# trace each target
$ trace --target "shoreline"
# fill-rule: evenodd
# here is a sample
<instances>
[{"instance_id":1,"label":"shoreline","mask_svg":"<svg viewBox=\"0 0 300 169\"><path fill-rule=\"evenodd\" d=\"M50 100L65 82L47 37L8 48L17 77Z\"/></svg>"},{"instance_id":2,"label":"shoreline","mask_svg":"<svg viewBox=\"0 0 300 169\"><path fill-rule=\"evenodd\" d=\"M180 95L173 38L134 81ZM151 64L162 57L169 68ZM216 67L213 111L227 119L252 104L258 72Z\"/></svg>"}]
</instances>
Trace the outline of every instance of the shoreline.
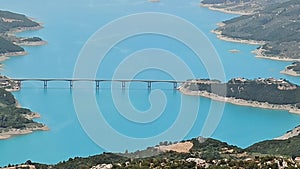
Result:
<instances>
[{"instance_id":1,"label":"shoreline","mask_svg":"<svg viewBox=\"0 0 300 169\"><path fill-rule=\"evenodd\" d=\"M252 53L254 53L256 58L267 59L278 61L292 62L299 61L300 63L300 59L295 59L286 57L278 56L269 56L265 54L266 50L264 49L262 49L262 45L264 45L268 42L264 41L248 40L238 39L240 38L234 38L222 35L222 31L219 31L215 29L210 31L215 34L216 34L218 39L229 42L240 43L254 45L259 45L260 47L261 48L252 51ZM235 14L244 15L250 15L254 13L248 12L250 13L246 13L242 11L238 12L232 11L225 8L220 8L214 7L218 5L210 4L205 4L201 3L200 6L205 7L211 10L219 11L225 13ZM285 74L287 75L299 77L300 75L294 71L291 71L284 70L280 71L281 74ZM222 23L217 23L218 28L222 27L226 25L224 22L220 22Z\"/></svg>"},{"instance_id":2,"label":"shoreline","mask_svg":"<svg viewBox=\"0 0 300 169\"><path fill-rule=\"evenodd\" d=\"M284 58L285 57L275 56L267 56L263 53L267 50L261 48L259 49L254 50L251 52L257 56L255 56L256 58L267 59L279 61L292 62L300 61L300 59Z\"/></svg>"},{"instance_id":3,"label":"shoreline","mask_svg":"<svg viewBox=\"0 0 300 169\"><path fill-rule=\"evenodd\" d=\"M233 38L222 35L222 31L220 31L212 30L211 32L217 35L217 38L224 41L238 43L254 45L258 45L261 46L267 43L264 41L246 40L235 38ZM264 59L268 59L277 61L294 62L299 61L300 63L300 59L286 58L278 56L268 56L263 53L267 50L260 48L252 51L253 55L254 53L256 58ZM293 73L289 74L290 73L282 73L289 75L294 76ZM225 25L223 22L222 25L220 24L217 26L221 27Z\"/></svg>"},{"instance_id":4,"label":"shoreline","mask_svg":"<svg viewBox=\"0 0 300 169\"><path fill-rule=\"evenodd\" d=\"M297 71L291 70L286 69L279 72L282 74L284 74L292 76L299 77L300 75L300 73L295 72Z\"/></svg>"},{"instance_id":5,"label":"shoreline","mask_svg":"<svg viewBox=\"0 0 300 169\"><path fill-rule=\"evenodd\" d=\"M296 127L290 131L287 132L283 135L279 137L273 139L276 140L286 140L293 137L298 136L300 133L300 126Z\"/></svg>"},{"instance_id":6,"label":"shoreline","mask_svg":"<svg viewBox=\"0 0 300 169\"><path fill-rule=\"evenodd\" d=\"M16 36L17 33L19 33L27 31L35 31L43 28L45 27L41 24L43 23L37 22L33 19L35 18L31 18L27 17L29 19L34 22L38 23L38 25L33 27L22 27L11 29L8 31L4 33L8 35L9 36ZM47 43L47 41L45 41L41 40L43 41L33 42L29 42L17 43L13 43L19 46L39 46L46 45ZM0 56L1 57L21 56L27 55L29 53L25 51L21 51L19 52L13 52L1 53ZM7 59L3 60L2 58L1 62L5 61Z\"/></svg>"},{"instance_id":7,"label":"shoreline","mask_svg":"<svg viewBox=\"0 0 300 169\"><path fill-rule=\"evenodd\" d=\"M30 134L34 132L35 131L47 131L51 130L46 126L42 126L44 127L27 128L23 129L10 129L10 130L6 132L0 133L0 140L5 140L15 136L22 135Z\"/></svg>"},{"instance_id":8,"label":"shoreline","mask_svg":"<svg viewBox=\"0 0 300 169\"><path fill-rule=\"evenodd\" d=\"M44 26L42 26L39 22L38 24L40 25L33 27L21 27L12 29L7 32L6 33L6 34L11 35L15 35L15 34L27 31L33 31L38 30L44 28ZM36 22L33 20L32 20L32 21Z\"/></svg>"},{"instance_id":9,"label":"shoreline","mask_svg":"<svg viewBox=\"0 0 300 169\"><path fill-rule=\"evenodd\" d=\"M4 60L10 59L8 57L19 56L23 56L28 54L29 53L25 51L22 51L18 52L12 52L2 53L1 52L0 57L5 57L3 58L1 58L1 62L6 61ZM6 56L7 58L5 58Z\"/></svg>"},{"instance_id":10,"label":"shoreline","mask_svg":"<svg viewBox=\"0 0 300 169\"><path fill-rule=\"evenodd\" d=\"M205 4L201 3L200 6L203 7L208 8L210 10L217 11L229 14L242 15L249 15L254 14L250 12L236 11L229 10L225 8L220 8L214 7L217 5L209 4Z\"/></svg>"},{"instance_id":11,"label":"shoreline","mask_svg":"<svg viewBox=\"0 0 300 169\"><path fill-rule=\"evenodd\" d=\"M266 102L250 101L228 97L224 97L205 91L192 91L180 86L178 89L180 92L186 95L195 96L200 96L204 97L217 101L229 103L237 105L251 107L267 109L278 110L283 110L296 114L300 114L300 109L293 107L295 106L289 105L281 105L271 104Z\"/></svg>"},{"instance_id":12,"label":"shoreline","mask_svg":"<svg viewBox=\"0 0 300 169\"><path fill-rule=\"evenodd\" d=\"M45 45L49 42L45 41L41 40L43 41L27 42L29 41L20 43L15 43L16 45L23 46L40 46Z\"/></svg>"},{"instance_id":13,"label":"shoreline","mask_svg":"<svg viewBox=\"0 0 300 169\"><path fill-rule=\"evenodd\" d=\"M46 131L51 130L45 125L40 123L34 122L32 122L34 123L29 125L32 127L25 127L24 129L10 128L11 129L0 128L0 140L8 139L15 136L29 134L34 132L35 131ZM20 27L12 29L4 33L8 36L16 36L17 33L28 31L33 31L38 30L43 28L42 23L36 22L39 25L32 27ZM1 53L0 56L0 61L3 62L13 56L23 56L28 54L25 50L23 51L15 52L11 52ZM35 41L33 42L27 41L20 43L15 43L16 45L21 46L38 46L47 44L47 42L42 40L43 41ZM30 114L23 114L23 117L29 120L33 120L34 119L39 118L42 116L40 114L35 112L31 112ZM21 89L19 88L16 89L12 88L10 89L6 89L4 90L11 92L18 91ZM15 99L16 103L15 107L21 107L18 101ZM35 22L33 18L26 17L29 19ZM3 131L6 130L8 131Z\"/></svg>"},{"instance_id":14,"label":"shoreline","mask_svg":"<svg viewBox=\"0 0 300 169\"><path fill-rule=\"evenodd\" d=\"M229 42L240 43L254 45L263 45L267 42L263 41L249 40L245 40L237 38L233 38L222 35L222 31L212 30L211 32L217 35L217 38L221 40ZM223 27L225 25L223 22ZM222 26L218 26L221 27L222 27ZM218 24L220 25L220 23Z\"/></svg>"},{"instance_id":15,"label":"shoreline","mask_svg":"<svg viewBox=\"0 0 300 169\"><path fill-rule=\"evenodd\" d=\"M3 140L8 139L15 136L29 134L33 133L35 131L48 131L51 129L44 125L41 127L34 127L22 129L17 129L13 128L6 132L0 132L0 140ZM40 114L35 112L31 112L31 114L26 114L22 115L27 119L30 120L38 118L42 117L41 116Z\"/></svg>"}]
</instances>

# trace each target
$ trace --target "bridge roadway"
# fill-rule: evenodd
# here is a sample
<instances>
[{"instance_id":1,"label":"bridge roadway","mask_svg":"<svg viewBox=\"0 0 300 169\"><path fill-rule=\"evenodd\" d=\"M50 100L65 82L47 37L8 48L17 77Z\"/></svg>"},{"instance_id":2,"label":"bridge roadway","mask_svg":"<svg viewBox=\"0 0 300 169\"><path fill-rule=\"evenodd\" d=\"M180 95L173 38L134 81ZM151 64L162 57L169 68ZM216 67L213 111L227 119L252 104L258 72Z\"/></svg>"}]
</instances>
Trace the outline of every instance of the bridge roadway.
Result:
<instances>
[{"instance_id":1,"label":"bridge roadway","mask_svg":"<svg viewBox=\"0 0 300 169\"><path fill-rule=\"evenodd\" d=\"M178 84L181 84L187 81L169 80L148 80L140 79L142 80L134 79L131 80L127 79L82 79L64 78L18 78L6 79L2 78L0 81L15 81L20 83L20 87L21 87L21 83L27 81L40 81L44 83L44 88L47 88L48 86L48 82L55 81L64 82L69 82L69 87L71 88L73 87L73 83L77 81L88 82L95 82L96 86L96 90L100 88L100 83L103 82L120 82L123 89L124 87L125 89L126 83L135 82L147 83L148 90L149 89L151 89L152 85L152 83L172 83L174 89L177 89Z\"/></svg>"}]
</instances>

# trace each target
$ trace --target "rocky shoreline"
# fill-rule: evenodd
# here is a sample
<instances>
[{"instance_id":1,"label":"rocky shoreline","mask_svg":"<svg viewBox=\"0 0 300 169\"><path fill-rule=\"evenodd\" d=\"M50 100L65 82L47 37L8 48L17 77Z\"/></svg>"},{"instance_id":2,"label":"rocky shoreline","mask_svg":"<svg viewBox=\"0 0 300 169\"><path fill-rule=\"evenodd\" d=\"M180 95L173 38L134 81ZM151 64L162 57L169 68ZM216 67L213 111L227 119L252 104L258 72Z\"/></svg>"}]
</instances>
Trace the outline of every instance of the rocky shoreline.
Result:
<instances>
[{"instance_id":1,"label":"rocky shoreline","mask_svg":"<svg viewBox=\"0 0 300 169\"><path fill-rule=\"evenodd\" d=\"M287 91L295 93L295 92L299 93L299 87L293 84L283 80L277 80L272 78L266 79L249 80L242 78L236 78L231 80L227 83L223 83L215 81L198 79L196 80L191 80L184 83L177 89L182 93L186 95L196 96L200 96L212 99L218 101L231 103L237 105L253 107L268 109L281 110L290 111L288 112L293 113L300 114L300 109L297 104L290 102L286 102L284 105L283 102L278 102L274 100L271 101L272 97L268 100L261 99L261 97L265 97L265 93L267 93L271 96L273 96L269 93L271 89L275 91L273 93L279 94L286 93ZM266 89L259 91L264 93L259 95L252 93L251 96L252 100L244 99L243 93L247 93L248 96L253 88L264 88ZM227 94L219 95L215 93L210 89L213 84L216 88L224 89L223 93L227 91ZM253 98L259 99L257 101ZM228 92L232 92L228 95ZM265 100L263 102L259 100Z\"/></svg>"},{"instance_id":2,"label":"rocky shoreline","mask_svg":"<svg viewBox=\"0 0 300 169\"><path fill-rule=\"evenodd\" d=\"M3 140L8 139L14 136L20 135L24 135L32 133L35 131L46 131L51 130L46 126L41 127L28 128L22 129L10 129L9 131L1 132L0 130L0 140Z\"/></svg>"},{"instance_id":3,"label":"rocky shoreline","mask_svg":"<svg viewBox=\"0 0 300 169\"><path fill-rule=\"evenodd\" d=\"M218 38L225 41L255 45L261 46L252 52L259 58L281 61L300 61L299 56L299 51L297 54L299 43L296 30L292 28L291 24L286 20L293 20L295 26L299 21L291 19L298 16L297 13L299 5L299 1L276 1L274 7L271 2L264 2L256 1L248 3L240 3L236 1L232 1L227 3L221 2L203 0L200 6L213 10L215 10L226 13L232 13L242 15L232 19L221 22L215 30L211 31L216 34ZM295 72L289 71L281 71L281 73L293 76L298 76ZM279 10L284 9L278 16L274 11ZM285 30L279 31L281 28L285 27ZM250 10L256 8L260 9L262 10ZM277 35L279 36L277 38L273 37ZM248 10L252 12L247 13ZM248 29L250 31L244 31ZM259 40L263 39L263 41ZM234 38L239 37L241 38Z\"/></svg>"},{"instance_id":4,"label":"rocky shoreline","mask_svg":"<svg viewBox=\"0 0 300 169\"><path fill-rule=\"evenodd\" d=\"M17 56L23 56L29 54L25 51L21 51L19 52L14 52L0 53L0 57L4 57ZM7 57L5 60L8 59ZM4 61L3 59L2 61Z\"/></svg>"},{"instance_id":5,"label":"rocky shoreline","mask_svg":"<svg viewBox=\"0 0 300 169\"><path fill-rule=\"evenodd\" d=\"M216 37L221 40L230 42L241 43L253 45L263 45L267 42L262 41L248 40L247 40L236 38L229 37L222 35L222 31L214 30L210 31L218 36Z\"/></svg>"},{"instance_id":6,"label":"rocky shoreline","mask_svg":"<svg viewBox=\"0 0 300 169\"><path fill-rule=\"evenodd\" d=\"M210 4L205 4L201 3L200 6L205 7L211 10L217 11L230 14L245 15L251 15L252 13L253 12L242 11L238 11L230 10L230 8L217 8L216 5Z\"/></svg>"},{"instance_id":7,"label":"rocky shoreline","mask_svg":"<svg viewBox=\"0 0 300 169\"><path fill-rule=\"evenodd\" d=\"M237 105L244 106L260 108L278 110L285 110L290 112L291 113L300 114L300 109L292 105L280 105L272 104L265 102L249 101L241 99L238 99L230 97L224 97L205 91L192 91L188 89L181 86L178 89L180 92L186 95L195 96L200 96L208 98L216 101L225 102Z\"/></svg>"},{"instance_id":8,"label":"rocky shoreline","mask_svg":"<svg viewBox=\"0 0 300 169\"><path fill-rule=\"evenodd\" d=\"M22 108L14 97L11 92L19 91L21 86L21 82L11 80L11 79L5 76L0 76L0 89L2 97L0 106L2 110L0 113L0 119L7 119L0 123L0 140L8 139L14 136L20 135L29 134L35 131L46 131L50 129L46 125L33 121L33 119L40 118L40 114L32 112L28 109ZM31 26L22 25L23 20L19 21L21 26L12 28L7 31L3 31L0 35L4 42L11 43L13 44L10 47L14 45L21 46L38 46L47 44L47 42L37 37L29 38L21 37L17 37L16 34L21 32L38 30L43 28L42 24L35 21L31 18L24 16L24 20L35 22L33 25L37 25L38 26ZM0 52L0 57L1 63L13 56L21 56L29 54L25 50L19 47L19 49L11 48L4 46L1 54ZM4 25L12 21L8 18L1 17L3 26ZM10 101L7 104L7 98ZM6 51L12 51L10 52L4 52Z\"/></svg>"},{"instance_id":9,"label":"rocky shoreline","mask_svg":"<svg viewBox=\"0 0 300 169\"><path fill-rule=\"evenodd\" d=\"M46 125L40 124L36 124L35 126L23 128L22 129L10 128L11 129L4 128L0 128L0 140L8 139L14 136L21 135L29 134L35 131L46 131L50 130ZM40 114L35 112L32 112L28 114L23 114L23 117L29 120L32 120L37 118L41 118L41 116ZM17 102L16 105L18 107L20 107L20 104L19 106Z\"/></svg>"},{"instance_id":10,"label":"rocky shoreline","mask_svg":"<svg viewBox=\"0 0 300 169\"><path fill-rule=\"evenodd\" d=\"M8 31L4 33L2 33L2 36L6 36L4 37L9 38L15 39L19 41L23 40L25 38L20 38L16 37L16 34L19 33L27 31L33 31L38 30L44 28L44 27L41 23L35 22L38 23L38 26L30 27L20 27L11 29ZM14 43L15 45L22 46L39 46L47 44L47 42L43 40L37 41L25 41L27 40L20 42L11 42ZM12 52L0 53L0 57L21 56L23 56L28 54L28 52L24 51L19 51L17 52ZM33 18L27 18L34 22Z\"/></svg>"}]
</instances>

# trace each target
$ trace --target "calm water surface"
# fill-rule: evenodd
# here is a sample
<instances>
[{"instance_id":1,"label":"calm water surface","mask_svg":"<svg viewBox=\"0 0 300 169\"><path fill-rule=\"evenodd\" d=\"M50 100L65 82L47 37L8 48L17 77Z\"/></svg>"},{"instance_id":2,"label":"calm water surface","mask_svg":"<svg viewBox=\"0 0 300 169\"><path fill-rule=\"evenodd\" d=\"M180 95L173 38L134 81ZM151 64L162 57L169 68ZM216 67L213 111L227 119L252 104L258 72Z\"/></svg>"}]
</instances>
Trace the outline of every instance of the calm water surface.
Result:
<instances>
[{"instance_id":1,"label":"calm water surface","mask_svg":"<svg viewBox=\"0 0 300 169\"><path fill-rule=\"evenodd\" d=\"M183 1L177 0L165 0L159 3L150 3L145 0L79 0L75 1L61 0L46 1L32 0L23 1L11 0L2 0L0 9L23 13L44 23L45 28L41 30L21 33L20 36L38 36L48 41L48 45L37 47L24 47L31 54L21 57L13 57L5 62L5 66L2 73L11 77L27 78L68 78L72 77L75 63L81 49L89 37L102 26L119 17L135 13L146 12L163 12L179 16L186 19L202 30L214 45L224 66L227 80L236 77L245 77L249 78L268 77L285 78L300 85L300 79L280 74L278 72L290 63L261 59L256 59L251 52L256 46L220 41L209 31L216 27L217 23L235 16L208 10L200 7L198 0ZM25 82L22 91L13 93L23 107L27 107L43 115L38 121L46 124L51 130L47 132L35 132L29 135L20 136L7 140L0 141L0 166L6 165L10 163L20 163L29 160L46 163L53 163L77 156L87 156L107 151L95 144L86 134L81 127L76 114L72 97L72 91L68 89L68 83L49 83L50 88L45 91L42 87L42 83ZM279 136L296 126L300 124L300 116L283 111L271 110L237 106L230 104L226 104L223 116L217 129L211 137L242 147L246 147L258 141L269 139ZM164 84L154 84L153 88L160 89L164 92L168 101L165 110L160 118L152 123L142 125L125 120L116 110L113 104L109 84L104 84L99 92L95 93L98 104L108 121L114 129L125 135L138 138L150 137L161 133L170 127L176 119L180 108L181 94L172 90L172 85ZM135 51L147 48L159 48L167 50L181 57L187 64L198 78L208 77L202 64L191 51L179 42L168 38L155 35L144 35L130 38L120 43L108 53L105 63L97 75L98 78L111 78L116 66L127 56ZM135 84L130 91L130 99L135 108L144 111L150 108L149 97L149 92L144 85ZM211 102L209 99L201 98L199 111L196 121L186 139L199 136ZM138 74L137 78L162 79L171 78L165 73L153 70L149 70ZM124 143L124 148L119 151L142 149L147 147L138 147ZM233 54L227 51L231 49L239 49L241 53ZM183 96L183 99L197 100L196 97ZM113 90L122 90L119 86Z\"/></svg>"}]
</instances>

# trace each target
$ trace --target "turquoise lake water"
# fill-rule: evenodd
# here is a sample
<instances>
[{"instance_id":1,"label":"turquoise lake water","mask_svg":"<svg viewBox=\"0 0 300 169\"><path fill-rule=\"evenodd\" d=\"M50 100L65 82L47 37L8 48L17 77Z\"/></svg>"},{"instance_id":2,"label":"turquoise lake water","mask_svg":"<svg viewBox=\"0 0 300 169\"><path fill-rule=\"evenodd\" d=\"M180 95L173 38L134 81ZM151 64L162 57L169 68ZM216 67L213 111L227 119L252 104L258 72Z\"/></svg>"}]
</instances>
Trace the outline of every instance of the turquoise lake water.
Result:
<instances>
[{"instance_id":1,"label":"turquoise lake water","mask_svg":"<svg viewBox=\"0 0 300 169\"><path fill-rule=\"evenodd\" d=\"M12 0L2 0L0 4L2 10L7 10L19 13L23 13L44 23L45 28L40 30L21 33L20 36L40 36L49 43L45 46L31 47L24 47L30 55L19 57L13 57L6 61L4 69L1 73L11 77L20 78L72 78L75 64L81 49L90 36L101 27L113 20L126 15L144 12L161 12L175 15L183 18L197 26L208 38L217 50L224 67L227 81L234 77L244 77L249 78L266 77L285 78L295 83L300 84L299 78L283 75L278 72L290 63L262 59L258 59L250 52L258 46L226 42L219 40L210 31L215 28L217 23L236 16L213 11L200 7L198 0L183 1L179 0L165 0L159 3L151 3L145 0L78 0L74 1L62 0L45 1L33 0L22 1ZM42 82L25 82L21 91L13 93L21 105L41 114L42 118L36 120L47 125L52 130L45 132L35 132L31 134L0 141L0 166L24 162L29 159L33 161L52 164L71 157L92 155L112 150L100 147L90 139L81 126L74 107L73 91L68 88L69 83L59 82L51 82L48 89L44 91ZM179 113L181 100L201 103L195 122L185 121L194 125L186 135L185 139L199 136L201 132L209 107L212 103L209 99L201 98L199 102L198 97L183 96L178 92L172 90L172 84L153 84L153 88L162 90L167 101L166 106L161 116L153 122L143 124L130 121L121 116L114 106L111 94L110 84L103 84L98 92L95 92L96 100L106 120L112 128L126 136L136 138L148 138L161 134L174 124ZM256 142L277 137L300 124L300 116L283 111L272 110L238 106L230 104L225 104L225 108L220 122L212 137L242 147L246 147ZM130 38L121 42L107 54L105 63L97 73L97 77L110 79L116 67L127 56L136 51L148 48L160 48L171 52L181 57L198 78L206 78L207 74L203 65L199 60L195 59L195 54L179 42L175 40L161 36L148 34ZM112 88L118 92L118 97L123 98L127 91L133 106L140 111L147 111L151 106L149 99L150 93L147 89L146 84L134 84L123 92L120 84ZM150 70L139 73L135 78L154 79L168 79L171 77L162 71ZM111 139L112 144L120 144L119 151L143 149L147 147ZM109 137L109 133L100 130L96 132L102 137ZM242 52L234 54L227 51L231 49L237 49ZM151 146L160 142L151 142L146 146ZM84 105L89 105L89 101L80 103ZM86 91L82 89L83 97Z\"/></svg>"}]
</instances>

